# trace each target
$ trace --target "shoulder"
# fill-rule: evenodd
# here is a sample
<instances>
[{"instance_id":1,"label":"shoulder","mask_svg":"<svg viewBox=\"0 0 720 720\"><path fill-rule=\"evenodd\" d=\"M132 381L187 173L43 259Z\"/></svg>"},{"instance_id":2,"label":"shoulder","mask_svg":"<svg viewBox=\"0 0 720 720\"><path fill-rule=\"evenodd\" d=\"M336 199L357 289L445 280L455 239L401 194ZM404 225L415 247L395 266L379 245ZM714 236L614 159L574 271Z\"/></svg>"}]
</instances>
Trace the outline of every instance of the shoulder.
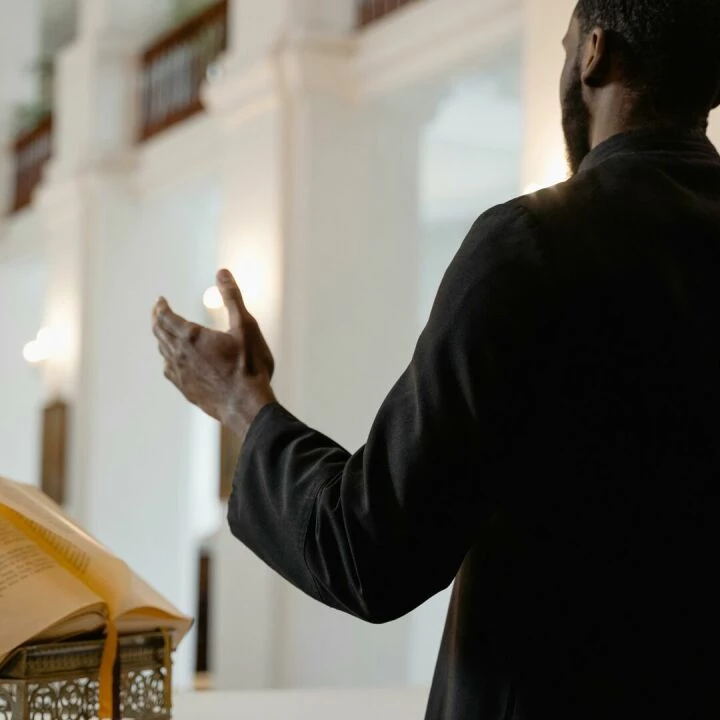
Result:
<instances>
[{"instance_id":1,"label":"shoulder","mask_svg":"<svg viewBox=\"0 0 720 720\"><path fill-rule=\"evenodd\" d=\"M552 243L556 250L562 250L557 244L562 237L576 239L578 233L583 234L612 217L632 206L632 199L643 176L637 174L644 172L643 165L636 163L624 164L610 160L597 167L583 171L566 181L516 199L513 203L521 206L533 218L537 233L542 236L545 243Z\"/></svg>"},{"instance_id":2,"label":"shoulder","mask_svg":"<svg viewBox=\"0 0 720 720\"><path fill-rule=\"evenodd\" d=\"M520 252L531 249L537 239L539 227L535 214L529 203L524 202L525 198L517 198L508 202L491 208L482 214L474 223L465 242L469 250L476 246L484 245L486 250L494 250L502 253L515 251Z\"/></svg>"},{"instance_id":3,"label":"shoulder","mask_svg":"<svg viewBox=\"0 0 720 720\"><path fill-rule=\"evenodd\" d=\"M474 321L478 320L477 313L490 313L536 299L543 294L546 275L546 264L539 225L534 214L519 198L489 209L476 220L446 272L436 299L434 316L441 314L445 323L452 315L458 322L461 316L468 316Z\"/></svg>"},{"instance_id":4,"label":"shoulder","mask_svg":"<svg viewBox=\"0 0 720 720\"><path fill-rule=\"evenodd\" d=\"M538 266L542 264L542 253L539 224L531 209L519 198L492 208L482 214L474 223L449 268L443 285L451 284L455 293L464 288L469 289L479 282L486 283L492 278L500 274L512 273L522 267Z\"/></svg>"}]
</instances>

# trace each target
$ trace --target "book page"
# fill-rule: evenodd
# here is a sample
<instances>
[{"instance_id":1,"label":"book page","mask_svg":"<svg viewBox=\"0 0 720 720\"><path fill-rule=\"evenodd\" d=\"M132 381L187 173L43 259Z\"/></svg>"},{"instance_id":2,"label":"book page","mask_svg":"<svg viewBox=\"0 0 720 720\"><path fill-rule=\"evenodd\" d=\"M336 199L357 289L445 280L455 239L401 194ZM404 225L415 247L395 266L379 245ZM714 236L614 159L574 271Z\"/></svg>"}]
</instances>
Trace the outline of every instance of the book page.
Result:
<instances>
[{"instance_id":1,"label":"book page","mask_svg":"<svg viewBox=\"0 0 720 720\"><path fill-rule=\"evenodd\" d=\"M22 529L34 540L56 557L99 596L108 602L110 617L117 621L119 632L131 632L161 628L172 631L174 644L178 643L192 626L192 619L184 615L130 570L128 566L70 520L56 504L36 488L21 485L0 478L0 508L4 504L21 518Z\"/></svg>"},{"instance_id":2,"label":"book page","mask_svg":"<svg viewBox=\"0 0 720 720\"><path fill-rule=\"evenodd\" d=\"M0 477L0 506L5 506L11 513L13 521L44 550L55 558L109 604L112 610L122 603L130 588L131 572L126 564L114 556L99 543L82 530L66 517L60 508L36 488L15 483Z\"/></svg>"},{"instance_id":3,"label":"book page","mask_svg":"<svg viewBox=\"0 0 720 720\"><path fill-rule=\"evenodd\" d=\"M143 632L163 629L171 632L173 647L176 647L192 626L193 622L192 618L183 615L177 609L150 586L137 576L133 574L129 593L119 610L117 625L120 632L125 633Z\"/></svg>"},{"instance_id":4,"label":"book page","mask_svg":"<svg viewBox=\"0 0 720 720\"><path fill-rule=\"evenodd\" d=\"M81 582L71 575L49 555L43 551L8 519L0 514L0 663L18 646L32 640L100 629L106 624L106 607L100 598Z\"/></svg>"}]
</instances>

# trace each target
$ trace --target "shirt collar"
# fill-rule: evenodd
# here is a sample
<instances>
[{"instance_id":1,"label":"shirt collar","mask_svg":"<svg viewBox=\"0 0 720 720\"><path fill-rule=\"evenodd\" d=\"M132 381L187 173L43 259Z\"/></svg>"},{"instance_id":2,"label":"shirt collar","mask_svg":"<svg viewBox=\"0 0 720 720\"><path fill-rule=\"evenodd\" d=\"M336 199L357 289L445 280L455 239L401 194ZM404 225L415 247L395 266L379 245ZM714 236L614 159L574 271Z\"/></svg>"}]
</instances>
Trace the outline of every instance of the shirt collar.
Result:
<instances>
[{"instance_id":1,"label":"shirt collar","mask_svg":"<svg viewBox=\"0 0 720 720\"><path fill-rule=\"evenodd\" d=\"M699 131L647 130L637 130L626 133L615 135L597 146L586 156L580 167L579 172L583 172L594 168L614 156L644 153L656 153L667 154L680 153L686 155L693 155L699 159L720 161L720 156L706 134Z\"/></svg>"}]
</instances>

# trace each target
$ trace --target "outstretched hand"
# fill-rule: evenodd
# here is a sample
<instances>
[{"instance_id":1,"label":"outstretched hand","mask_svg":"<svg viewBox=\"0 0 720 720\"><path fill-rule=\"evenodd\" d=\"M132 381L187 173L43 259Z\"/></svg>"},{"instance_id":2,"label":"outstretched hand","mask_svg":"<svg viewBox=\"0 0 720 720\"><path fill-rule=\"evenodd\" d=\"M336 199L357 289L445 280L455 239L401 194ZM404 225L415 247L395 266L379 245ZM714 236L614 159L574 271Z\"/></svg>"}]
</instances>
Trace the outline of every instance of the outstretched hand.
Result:
<instances>
[{"instance_id":1,"label":"outstretched hand","mask_svg":"<svg viewBox=\"0 0 720 720\"><path fill-rule=\"evenodd\" d=\"M229 314L230 328L228 332L215 331L187 321L173 312L164 298L159 299L153 310L153 331L158 341L160 352L165 360L165 375L189 401L233 431L243 439L254 419L263 407L276 400L270 384L274 370L274 360L257 322L244 305L241 293L231 273L224 269L217 274L217 285Z\"/></svg>"}]
</instances>

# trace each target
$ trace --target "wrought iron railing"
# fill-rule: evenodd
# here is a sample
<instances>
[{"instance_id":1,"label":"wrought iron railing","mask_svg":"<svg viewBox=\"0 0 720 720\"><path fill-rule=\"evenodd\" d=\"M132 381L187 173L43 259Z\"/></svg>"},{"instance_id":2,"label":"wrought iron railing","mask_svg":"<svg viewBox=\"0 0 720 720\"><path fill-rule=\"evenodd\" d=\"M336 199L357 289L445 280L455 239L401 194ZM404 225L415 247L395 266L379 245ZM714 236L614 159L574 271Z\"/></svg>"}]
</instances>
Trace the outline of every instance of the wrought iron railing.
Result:
<instances>
[{"instance_id":1,"label":"wrought iron railing","mask_svg":"<svg viewBox=\"0 0 720 720\"><path fill-rule=\"evenodd\" d=\"M159 39L145 51L142 57L141 80L141 117L139 133L140 141L145 140L188 118L203 109L200 96L200 89L210 66L227 47L228 27L228 0L224 0L207 9Z\"/></svg>"},{"instance_id":2,"label":"wrought iron railing","mask_svg":"<svg viewBox=\"0 0 720 720\"><path fill-rule=\"evenodd\" d=\"M360 3L358 15L358 23L359 27L364 27L373 23L388 15L402 7L417 1L418 0L364 0Z\"/></svg>"},{"instance_id":3,"label":"wrought iron railing","mask_svg":"<svg viewBox=\"0 0 720 720\"><path fill-rule=\"evenodd\" d=\"M44 167L52 154L52 115L48 115L31 129L18 136L14 144L13 152L15 169L14 174L14 194L11 211L15 212L22 209L30 204L34 192L41 180Z\"/></svg>"}]
</instances>

